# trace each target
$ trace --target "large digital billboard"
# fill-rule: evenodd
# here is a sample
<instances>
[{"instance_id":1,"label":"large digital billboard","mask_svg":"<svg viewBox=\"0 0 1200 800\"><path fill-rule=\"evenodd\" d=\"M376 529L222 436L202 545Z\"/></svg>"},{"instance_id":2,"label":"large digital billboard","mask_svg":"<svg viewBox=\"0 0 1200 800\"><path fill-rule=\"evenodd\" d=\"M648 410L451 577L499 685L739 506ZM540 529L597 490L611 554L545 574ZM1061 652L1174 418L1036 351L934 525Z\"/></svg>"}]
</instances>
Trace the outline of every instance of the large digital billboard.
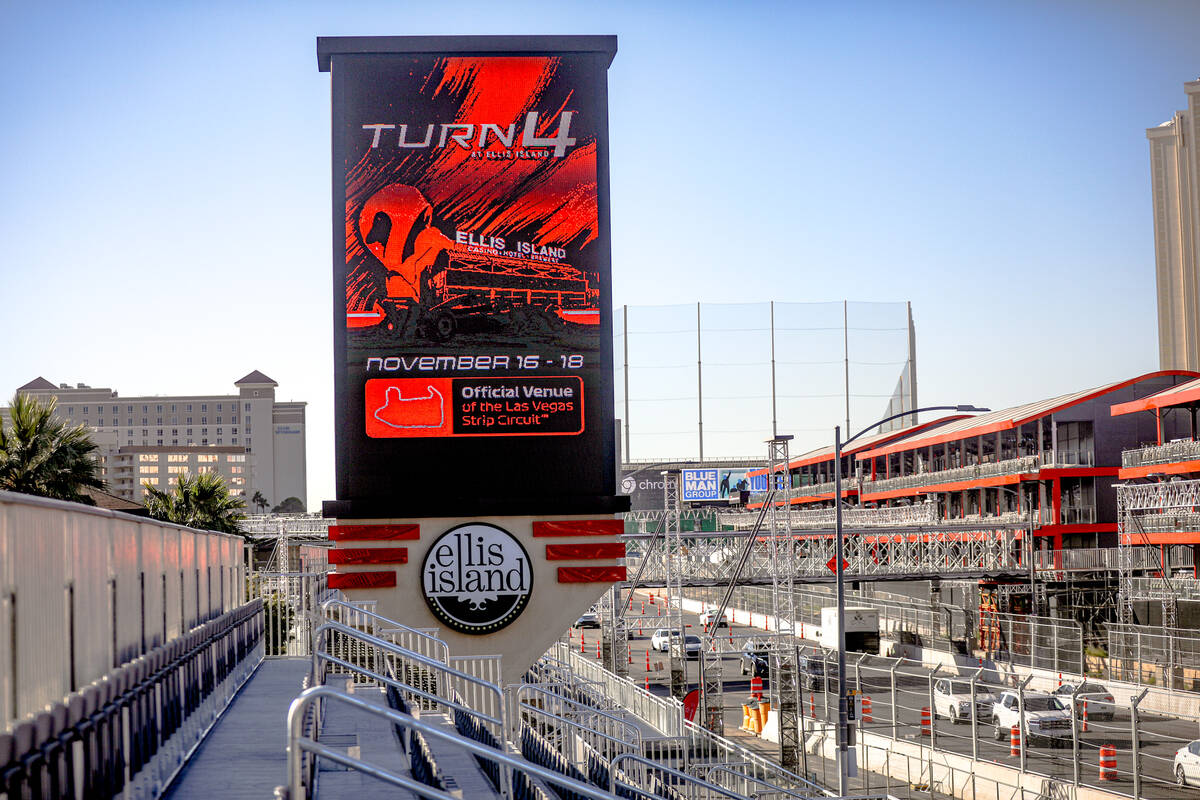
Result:
<instances>
[{"instance_id":1,"label":"large digital billboard","mask_svg":"<svg viewBox=\"0 0 1200 800\"><path fill-rule=\"evenodd\" d=\"M389 37L318 39L319 67L332 72L337 501L325 509L336 516L585 513L624 511L615 491L606 77L616 46L615 37Z\"/></svg>"}]
</instances>

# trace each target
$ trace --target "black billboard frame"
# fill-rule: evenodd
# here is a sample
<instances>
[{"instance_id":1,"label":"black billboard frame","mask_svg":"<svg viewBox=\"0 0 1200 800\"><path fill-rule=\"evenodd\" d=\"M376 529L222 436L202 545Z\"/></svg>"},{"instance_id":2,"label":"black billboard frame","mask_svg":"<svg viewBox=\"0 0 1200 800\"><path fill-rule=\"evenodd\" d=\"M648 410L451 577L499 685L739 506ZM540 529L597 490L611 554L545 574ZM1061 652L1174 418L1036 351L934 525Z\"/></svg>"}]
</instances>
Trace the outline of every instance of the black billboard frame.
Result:
<instances>
[{"instance_id":1,"label":"black billboard frame","mask_svg":"<svg viewBox=\"0 0 1200 800\"><path fill-rule=\"evenodd\" d=\"M345 363L347 331L344 307L336 300L345 294L344 253L335 246L333 271L335 374L337 500L323 502L323 516L347 519L397 517L496 516L590 514L611 514L629 511L630 498L616 494L616 431L611 377L603 388L608 411L599 415L602 464L597 467L605 491L596 494L486 495L486 487L462 485L464 490L448 499L443 492L426 493L418 489L405 497L352 494L345 475L356 451L345 434L348 390ZM610 35L497 36L429 36L317 37L318 71L331 73L332 114L333 210L332 242L338 242L344 234L345 168L339 157L343 152L342 130L338 123L345 116L343 73L333 68L338 57L385 55L518 56L591 56L608 71L617 50L617 36ZM603 290L605 306L601 335L609 344L608 373L612 365L611 264L607 79L598 84L604 145L597 154L597 205L600 258L608 267L610 280ZM443 476L442 480L456 480L467 485L471 478Z\"/></svg>"}]
</instances>

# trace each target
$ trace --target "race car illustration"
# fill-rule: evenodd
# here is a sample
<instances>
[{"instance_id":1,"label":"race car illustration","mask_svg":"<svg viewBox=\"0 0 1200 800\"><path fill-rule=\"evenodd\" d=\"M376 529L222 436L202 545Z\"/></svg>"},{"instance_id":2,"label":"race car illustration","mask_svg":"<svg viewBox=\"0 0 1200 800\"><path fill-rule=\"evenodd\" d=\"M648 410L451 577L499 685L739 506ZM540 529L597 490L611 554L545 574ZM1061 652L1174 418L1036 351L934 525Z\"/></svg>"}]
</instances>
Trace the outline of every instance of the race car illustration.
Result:
<instances>
[{"instance_id":1,"label":"race car illustration","mask_svg":"<svg viewBox=\"0 0 1200 800\"><path fill-rule=\"evenodd\" d=\"M355 329L383 325L400 335L443 341L452 338L457 331L482 327L543 328L599 324L599 291L585 272L560 261L542 261L495 249L492 236L487 244L452 240L433 225L432 206L416 188L393 183L371 196L361 209L356 223L362 244L386 269L385 291L367 307L347 306L347 326Z\"/></svg>"}]
</instances>

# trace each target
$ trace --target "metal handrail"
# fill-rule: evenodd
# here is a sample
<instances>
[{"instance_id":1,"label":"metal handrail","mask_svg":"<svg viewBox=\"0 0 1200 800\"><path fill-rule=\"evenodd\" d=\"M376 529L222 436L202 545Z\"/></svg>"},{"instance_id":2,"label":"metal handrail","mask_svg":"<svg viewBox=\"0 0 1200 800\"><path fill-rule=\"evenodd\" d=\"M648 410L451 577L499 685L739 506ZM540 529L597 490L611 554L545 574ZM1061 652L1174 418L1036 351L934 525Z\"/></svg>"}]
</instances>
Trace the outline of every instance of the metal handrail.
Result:
<instances>
[{"instance_id":1,"label":"metal handrail","mask_svg":"<svg viewBox=\"0 0 1200 800\"><path fill-rule=\"evenodd\" d=\"M589 732L595 733L602 737L624 745L629 745L641 748L642 739L641 730L631 723L613 714L579 702L555 693L551 691L543 685L535 684L521 684L516 688L515 701L518 707L528 708L537 712L569 724L585 727L581 723L577 723L541 708L522 701L521 696L525 690L536 691L551 696L557 701L582 708L587 713L602 716L625 728L632 733L629 741L621 739L588 727Z\"/></svg>"},{"instance_id":2,"label":"metal handrail","mask_svg":"<svg viewBox=\"0 0 1200 800\"><path fill-rule=\"evenodd\" d=\"M711 783L716 783L710 779L714 772L726 772L740 779L768 787L787 796L809 800L813 796L798 793L778 786L755 776L739 772L733 769L733 765L727 764L714 764L708 766L705 772L705 780ZM813 783L813 787L821 791L822 795L827 794L825 790Z\"/></svg>"},{"instance_id":3,"label":"metal handrail","mask_svg":"<svg viewBox=\"0 0 1200 800\"><path fill-rule=\"evenodd\" d=\"M452 795L359 759L348 756L314 741L303 734L303 721L309 707L315 700L332 699L385 719L392 723L460 747L475 755L597 800L616 800L616 795L496 749L421 721L405 713L376 705L326 686L316 686L301 692L291 704L287 714L288 743L287 775L289 796L295 800L303 797L303 761L301 754L307 752L359 771L377 779L409 790L431 800L459 800ZM639 789L641 793L657 800L666 800L648 791Z\"/></svg>"},{"instance_id":4,"label":"metal handrail","mask_svg":"<svg viewBox=\"0 0 1200 800\"><path fill-rule=\"evenodd\" d=\"M439 646L445 657L442 663L448 664L450 656L448 644L443 640L424 631L406 626L394 620L339 599L334 598L326 601L321 604L322 615L328 618L327 610L333 606L340 606L351 610L355 612L385 623L392 629L387 632L403 631L427 640L435 646Z\"/></svg>"},{"instance_id":5,"label":"metal handrail","mask_svg":"<svg viewBox=\"0 0 1200 800\"><path fill-rule=\"evenodd\" d=\"M500 716L496 718L488 717L488 721L499 726L502 736L506 736L503 693L500 687L492 683L395 644L337 622L326 622L314 631L314 648L312 676L315 684L319 673L318 659L322 657L328 660L334 657L320 651L324 632L328 630L335 630L361 641L431 668L476 685L487 691L494 692L497 698L496 707ZM439 702L448 704L452 701L439 697ZM482 712L473 712L485 717Z\"/></svg>"},{"instance_id":6,"label":"metal handrail","mask_svg":"<svg viewBox=\"0 0 1200 800\"><path fill-rule=\"evenodd\" d=\"M610 786L616 786L618 778L619 763L627 760L642 764L654 770L676 778L676 783L681 782L697 785L735 800L745 800L745 796L714 783L708 782L689 774L671 768L659 763L636 754L627 753L618 755L611 760L609 765L610 779ZM827 791L801 778L796 776L797 780L814 787L824 795ZM779 787L773 787L780 791L786 791ZM638 791L646 791L639 788Z\"/></svg>"}]
</instances>

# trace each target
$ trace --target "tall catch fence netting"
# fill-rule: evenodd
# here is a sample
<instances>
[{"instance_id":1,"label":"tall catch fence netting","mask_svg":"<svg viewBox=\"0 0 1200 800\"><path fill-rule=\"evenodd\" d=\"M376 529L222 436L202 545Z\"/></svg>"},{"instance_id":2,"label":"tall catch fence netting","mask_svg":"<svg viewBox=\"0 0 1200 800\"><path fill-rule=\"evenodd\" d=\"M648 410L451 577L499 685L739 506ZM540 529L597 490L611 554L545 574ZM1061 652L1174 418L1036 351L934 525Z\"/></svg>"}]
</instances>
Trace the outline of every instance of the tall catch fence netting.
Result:
<instances>
[{"instance_id":1,"label":"tall catch fence netting","mask_svg":"<svg viewBox=\"0 0 1200 800\"><path fill-rule=\"evenodd\" d=\"M614 384L617 416L623 420L623 456L626 460L755 457L774 432L796 436L790 452L798 454L831 443L833 425L860 426L885 415L911 354L907 303L837 302L813 303L691 304L617 307L614 316Z\"/></svg>"}]
</instances>

